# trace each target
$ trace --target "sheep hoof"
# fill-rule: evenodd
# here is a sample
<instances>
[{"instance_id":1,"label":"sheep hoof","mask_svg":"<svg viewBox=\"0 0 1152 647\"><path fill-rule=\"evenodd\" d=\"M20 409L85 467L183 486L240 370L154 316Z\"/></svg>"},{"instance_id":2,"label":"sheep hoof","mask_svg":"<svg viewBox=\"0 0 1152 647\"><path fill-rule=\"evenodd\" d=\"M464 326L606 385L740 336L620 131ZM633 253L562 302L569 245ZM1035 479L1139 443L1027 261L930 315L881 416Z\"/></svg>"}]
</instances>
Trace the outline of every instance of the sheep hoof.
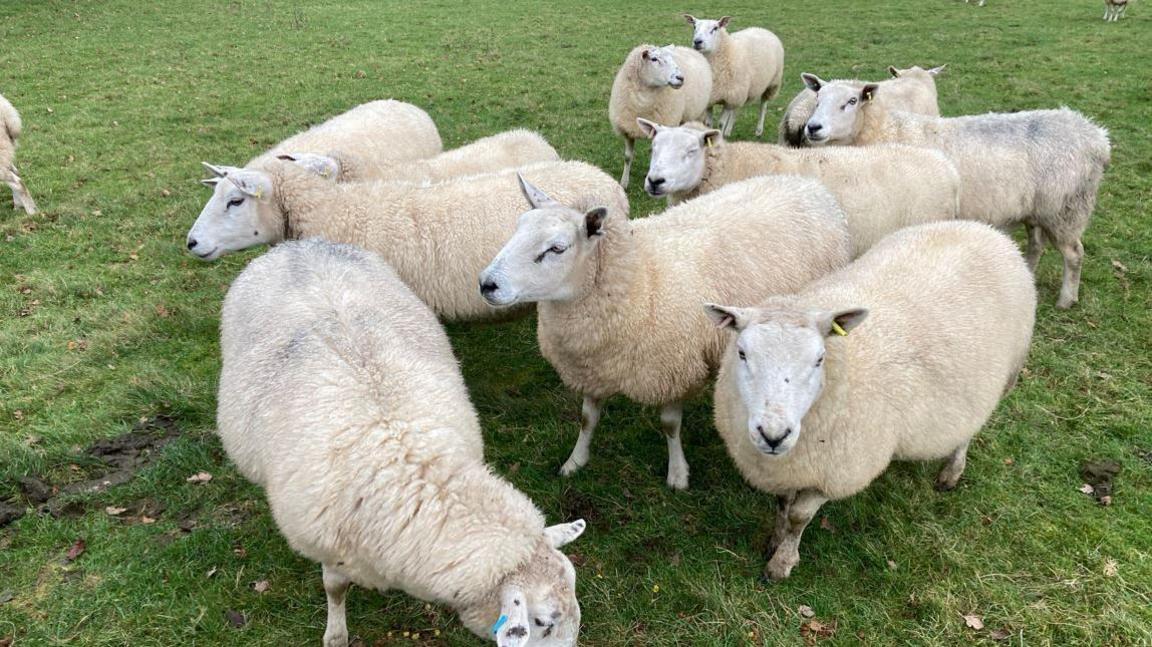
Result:
<instances>
[{"instance_id":1,"label":"sheep hoof","mask_svg":"<svg viewBox=\"0 0 1152 647\"><path fill-rule=\"evenodd\" d=\"M1078 301L1074 299L1060 299L1056 304L1056 308L1061 310L1065 310L1069 309L1075 305Z\"/></svg>"},{"instance_id":2,"label":"sheep hoof","mask_svg":"<svg viewBox=\"0 0 1152 647\"><path fill-rule=\"evenodd\" d=\"M348 643L348 636L346 632L341 632L339 633L326 634L323 639L323 643L324 647L347 647Z\"/></svg>"},{"instance_id":3,"label":"sheep hoof","mask_svg":"<svg viewBox=\"0 0 1152 647\"><path fill-rule=\"evenodd\" d=\"M950 481L943 479L937 479L934 486L936 491L943 492L948 492L953 491L956 487L958 481Z\"/></svg>"},{"instance_id":4,"label":"sheep hoof","mask_svg":"<svg viewBox=\"0 0 1152 647\"><path fill-rule=\"evenodd\" d=\"M568 477L572 475L583 467L583 465L577 463L571 459L568 459L562 466L560 469L560 474L565 477Z\"/></svg>"},{"instance_id":5,"label":"sheep hoof","mask_svg":"<svg viewBox=\"0 0 1152 647\"><path fill-rule=\"evenodd\" d=\"M670 473L667 478L667 485L672 489L682 491L688 489L688 477L687 473L681 474L674 474Z\"/></svg>"},{"instance_id":6,"label":"sheep hoof","mask_svg":"<svg viewBox=\"0 0 1152 647\"><path fill-rule=\"evenodd\" d=\"M788 578L792 569L795 564L786 564L779 560L772 559L766 566L761 579L767 583L773 583L781 581Z\"/></svg>"}]
</instances>

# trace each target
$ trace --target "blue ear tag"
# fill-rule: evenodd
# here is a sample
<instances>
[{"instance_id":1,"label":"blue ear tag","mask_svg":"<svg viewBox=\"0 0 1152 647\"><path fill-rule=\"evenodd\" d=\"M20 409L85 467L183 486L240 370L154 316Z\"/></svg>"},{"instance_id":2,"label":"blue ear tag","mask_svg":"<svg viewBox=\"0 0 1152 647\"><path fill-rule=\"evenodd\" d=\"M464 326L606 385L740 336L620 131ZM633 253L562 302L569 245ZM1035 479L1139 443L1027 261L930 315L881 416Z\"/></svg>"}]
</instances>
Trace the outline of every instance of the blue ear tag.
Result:
<instances>
[{"instance_id":1,"label":"blue ear tag","mask_svg":"<svg viewBox=\"0 0 1152 647\"><path fill-rule=\"evenodd\" d=\"M502 614L494 624L492 627L491 632L493 635L497 634L500 628L506 623L508 619L507 615Z\"/></svg>"}]
</instances>

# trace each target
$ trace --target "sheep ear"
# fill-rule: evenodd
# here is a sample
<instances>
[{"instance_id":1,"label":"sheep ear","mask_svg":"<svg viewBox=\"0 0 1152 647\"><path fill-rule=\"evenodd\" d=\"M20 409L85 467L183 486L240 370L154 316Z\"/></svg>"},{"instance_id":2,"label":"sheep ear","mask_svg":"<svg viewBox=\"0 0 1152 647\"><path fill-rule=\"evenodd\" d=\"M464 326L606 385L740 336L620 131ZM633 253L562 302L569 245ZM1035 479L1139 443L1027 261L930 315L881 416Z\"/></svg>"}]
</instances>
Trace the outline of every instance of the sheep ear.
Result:
<instances>
[{"instance_id":1,"label":"sheep ear","mask_svg":"<svg viewBox=\"0 0 1152 647\"><path fill-rule=\"evenodd\" d=\"M694 26L696 24L697 20L695 17L689 14L685 13L686 14L682 14L685 19L687 23Z\"/></svg>"},{"instance_id":2,"label":"sheep ear","mask_svg":"<svg viewBox=\"0 0 1152 647\"><path fill-rule=\"evenodd\" d=\"M334 158L329 156L310 153L291 153L276 156L278 159L293 162L311 172L324 178L331 179L339 177L341 170L339 162Z\"/></svg>"},{"instance_id":3,"label":"sheep ear","mask_svg":"<svg viewBox=\"0 0 1152 647\"><path fill-rule=\"evenodd\" d=\"M869 311L864 308L854 308L838 311L830 311L817 314L815 318L815 324L820 333L825 336L833 335L846 336L850 331L859 325L867 318Z\"/></svg>"},{"instance_id":4,"label":"sheep ear","mask_svg":"<svg viewBox=\"0 0 1152 647\"><path fill-rule=\"evenodd\" d=\"M520 588L514 585L505 585L501 591L501 605L500 616L494 623L491 631L499 647L522 647L527 644L530 630L528 620L527 600Z\"/></svg>"},{"instance_id":5,"label":"sheep ear","mask_svg":"<svg viewBox=\"0 0 1152 647\"><path fill-rule=\"evenodd\" d=\"M200 183L206 186L211 187L215 187L219 182L220 178L215 177L213 178L209 178L200 180Z\"/></svg>"},{"instance_id":6,"label":"sheep ear","mask_svg":"<svg viewBox=\"0 0 1152 647\"><path fill-rule=\"evenodd\" d=\"M583 519L579 519L572 522L553 525L544 529L545 537L553 548L559 548L577 539L586 530L586 523Z\"/></svg>"},{"instance_id":7,"label":"sheep ear","mask_svg":"<svg viewBox=\"0 0 1152 647\"><path fill-rule=\"evenodd\" d=\"M801 78L807 88L814 92L819 92L820 88L825 84L819 77L813 74L805 72L801 74Z\"/></svg>"},{"instance_id":8,"label":"sheep ear","mask_svg":"<svg viewBox=\"0 0 1152 647\"><path fill-rule=\"evenodd\" d=\"M722 142L723 140L722 131L717 129L710 129L702 132L701 135L701 141L704 145L709 147Z\"/></svg>"},{"instance_id":9,"label":"sheep ear","mask_svg":"<svg viewBox=\"0 0 1152 647\"><path fill-rule=\"evenodd\" d=\"M738 331L742 330L753 321L753 311L749 309L710 303L705 303L704 308L705 312L713 322L717 328L728 328Z\"/></svg>"},{"instance_id":10,"label":"sheep ear","mask_svg":"<svg viewBox=\"0 0 1152 647\"><path fill-rule=\"evenodd\" d=\"M603 234L603 223L607 216L607 208L603 207L596 207L585 213L585 229L588 237L592 238Z\"/></svg>"},{"instance_id":11,"label":"sheep ear","mask_svg":"<svg viewBox=\"0 0 1152 647\"><path fill-rule=\"evenodd\" d=\"M899 78L900 76L899 70L893 66L889 66L888 71L891 77L895 78Z\"/></svg>"},{"instance_id":12,"label":"sheep ear","mask_svg":"<svg viewBox=\"0 0 1152 647\"><path fill-rule=\"evenodd\" d=\"M729 23L731 19L731 16L723 16L718 22L718 26L721 28L725 28Z\"/></svg>"},{"instance_id":13,"label":"sheep ear","mask_svg":"<svg viewBox=\"0 0 1152 647\"><path fill-rule=\"evenodd\" d=\"M517 177L522 192L527 201L535 209L554 208L561 205L541 190L529 182L518 172Z\"/></svg>"},{"instance_id":14,"label":"sheep ear","mask_svg":"<svg viewBox=\"0 0 1152 647\"><path fill-rule=\"evenodd\" d=\"M226 167L217 166L204 161L201 161L202 165L208 170L216 177L224 177L227 173Z\"/></svg>"},{"instance_id":15,"label":"sheep ear","mask_svg":"<svg viewBox=\"0 0 1152 647\"><path fill-rule=\"evenodd\" d=\"M656 123L643 118L637 118L637 123L641 131L646 137L650 139L654 138L660 128L659 124Z\"/></svg>"},{"instance_id":16,"label":"sheep ear","mask_svg":"<svg viewBox=\"0 0 1152 647\"><path fill-rule=\"evenodd\" d=\"M874 98L879 86L875 83L869 83L864 85L861 94L861 100L865 102L870 101Z\"/></svg>"},{"instance_id":17,"label":"sheep ear","mask_svg":"<svg viewBox=\"0 0 1152 647\"><path fill-rule=\"evenodd\" d=\"M647 48L642 51L642 59L645 60L650 60L651 56L651 50Z\"/></svg>"},{"instance_id":18,"label":"sheep ear","mask_svg":"<svg viewBox=\"0 0 1152 647\"><path fill-rule=\"evenodd\" d=\"M943 65L929 69L928 72L931 76L938 76L946 70L947 64L943 64Z\"/></svg>"}]
</instances>

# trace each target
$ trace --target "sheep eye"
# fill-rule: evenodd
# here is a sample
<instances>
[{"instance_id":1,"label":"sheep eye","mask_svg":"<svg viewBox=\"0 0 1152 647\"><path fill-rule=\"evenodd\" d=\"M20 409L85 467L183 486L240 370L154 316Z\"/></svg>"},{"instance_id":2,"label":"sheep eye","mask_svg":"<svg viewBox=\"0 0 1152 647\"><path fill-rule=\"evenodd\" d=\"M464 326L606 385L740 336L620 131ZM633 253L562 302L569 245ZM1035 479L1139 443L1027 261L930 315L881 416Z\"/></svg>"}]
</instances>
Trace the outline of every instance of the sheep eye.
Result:
<instances>
[{"instance_id":1,"label":"sheep eye","mask_svg":"<svg viewBox=\"0 0 1152 647\"><path fill-rule=\"evenodd\" d=\"M787 385L787 383L790 383L790 379L786 377L785 379L784 377L784 381Z\"/></svg>"},{"instance_id":2,"label":"sheep eye","mask_svg":"<svg viewBox=\"0 0 1152 647\"><path fill-rule=\"evenodd\" d=\"M819 368L822 364L824 360L824 356L822 354L817 360L815 366Z\"/></svg>"},{"instance_id":3,"label":"sheep eye","mask_svg":"<svg viewBox=\"0 0 1152 647\"><path fill-rule=\"evenodd\" d=\"M746 361L746 355L745 351L741 350L738 350L738 355L741 361Z\"/></svg>"},{"instance_id":4,"label":"sheep eye","mask_svg":"<svg viewBox=\"0 0 1152 647\"><path fill-rule=\"evenodd\" d=\"M851 98L848 102L849 105L854 105L857 103L857 99L855 98Z\"/></svg>"},{"instance_id":5,"label":"sheep eye","mask_svg":"<svg viewBox=\"0 0 1152 647\"><path fill-rule=\"evenodd\" d=\"M244 202L244 198L235 198L227 202L227 208L230 208L240 206Z\"/></svg>"},{"instance_id":6,"label":"sheep eye","mask_svg":"<svg viewBox=\"0 0 1152 647\"><path fill-rule=\"evenodd\" d=\"M567 248L563 246L559 245L554 245L541 253L537 256L534 262L538 264L542 262L545 257L550 253L558 255L564 253Z\"/></svg>"}]
</instances>

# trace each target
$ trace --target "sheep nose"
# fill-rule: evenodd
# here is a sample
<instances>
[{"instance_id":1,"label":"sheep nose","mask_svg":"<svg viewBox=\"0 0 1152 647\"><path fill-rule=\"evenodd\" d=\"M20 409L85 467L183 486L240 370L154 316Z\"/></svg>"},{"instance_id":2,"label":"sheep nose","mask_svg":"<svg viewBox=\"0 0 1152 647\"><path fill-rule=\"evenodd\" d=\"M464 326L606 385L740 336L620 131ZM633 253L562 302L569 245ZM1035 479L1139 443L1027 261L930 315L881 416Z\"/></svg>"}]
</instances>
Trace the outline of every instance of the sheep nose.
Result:
<instances>
[{"instance_id":1,"label":"sheep nose","mask_svg":"<svg viewBox=\"0 0 1152 647\"><path fill-rule=\"evenodd\" d=\"M704 42L700 39L695 39L693 43L694 47L699 48L703 43Z\"/></svg>"},{"instance_id":2,"label":"sheep nose","mask_svg":"<svg viewBox=\"0 0 1152 647\"><path fill-rule=\"evenodd\" d=\"M193 238L189 238L187 241L187 248L190 250L194 249L198 244L197 240Z\"/></svg>"},{"instance_id":3,"label":"sheep nose","mask_svg":"<svg viewBox=\"0 0 1152 647\"><path fill-rule=\"evenodd\" d=\"M499 286L494 281L488 280L482 280L480 283L480 291L482 295L489 295L499 289Z\"/></svg>"},{"instance_id":4,"label":"sheep nose","mask_svg":"<svg viewBox=\"0 0 1152 647\"><path fill-rule=\"evenodd\" d=\"M667 181L663 178L654 178L650 176L646 179L653 190L654 189L659 187Z\"/></svg>"},{"instance_id":5,"label":"sheep nose","mask_svg":"<svg viewBox=\"0 0 1152 647\"><path fill-rule=\"evenodd\" d=\"M774 439L770 438L766 433L762 425L757 425L756 429L769 448L774 450L779 447L784 440L791 435L793 431L791 427L786 428L784 434L778 438Z\"/></svg>"},{"instance_id":6,"label":"sheep nose","mask_svg":"<svg viewBox=\"0 0 1152 647\"><path fill-rule=\"evenodd\" d=\"M823 125L818 123L813 123L809 122L807 126L809 133L816 133L823 129Z\"/></svg>"}]
</instances>

